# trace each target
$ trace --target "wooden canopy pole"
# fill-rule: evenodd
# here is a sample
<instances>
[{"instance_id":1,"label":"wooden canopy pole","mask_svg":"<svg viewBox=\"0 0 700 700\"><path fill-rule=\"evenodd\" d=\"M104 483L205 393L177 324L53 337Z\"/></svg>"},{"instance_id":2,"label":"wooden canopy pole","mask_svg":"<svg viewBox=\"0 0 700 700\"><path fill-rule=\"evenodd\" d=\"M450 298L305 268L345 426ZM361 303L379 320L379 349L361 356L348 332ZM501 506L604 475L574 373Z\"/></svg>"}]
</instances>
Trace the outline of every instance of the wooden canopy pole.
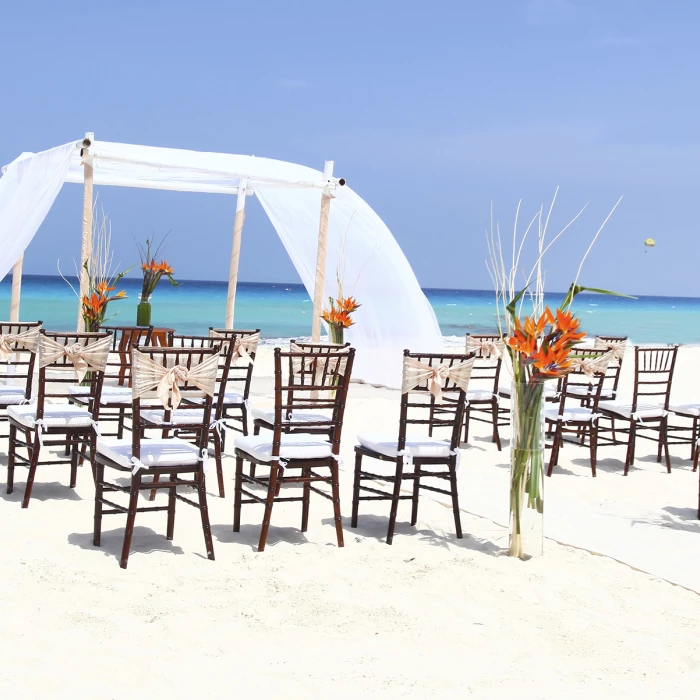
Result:
<instances>
[{"instance_id":1,"label":"wooden canopy pole","mask_svg":"<svg viewBox=\"0 0 700 700\"><path fill-rule=\"evenodd\" d=\"M84 188L82 230L82 239L80 263L80 283L77 318L77 328L79 332L84 331L84 321L82 313L82 298L88 294L89 276L85 266L92 255L93 198L93 170L92 159L89 154L89 148L94 141L94 133L87 132L83 141L83 147L81 153L84 169Z\"/></svg>"},{"instance_id":2,"label":"wooden canopy pole","mask_svg":"<svg viewBox=\"0 0 700 700\"><path fill-rule=\"evenodd\" d=\"M242 233L245 217L245 204L248 182L246 179L239 183L237 198L236 211L234 221L233 239L227 295L225 328L232 329L234 321L234 312L241 244Z\"/></svg>"},{"instance_id":3,"label":"wooden canopy pole","mask_svg":"<svg viewBox=\"0 0 700 700\"><path fill-rule=\"evenodd\" d=\"M319 231L313 305L312 332L312 342L320 342L321 316L323 309L327 244L327 239L330 205L332 197L330 183L333 173L334 161L326 161L324 168L324 178L329 184L322 190L319 226Z\"/></svg>"},{"instance_id":4,"label":"wooden canopy pole","mask_svg":"<svg viewBox=\"0 0 700 700\"><path fill-rule=\"evenodd\" d=\"M16 261L13 267L12 280L11 300L10 307L10 322L19 322L21 287L22 276L23 255Z\"/></svg>"}]
</instances>

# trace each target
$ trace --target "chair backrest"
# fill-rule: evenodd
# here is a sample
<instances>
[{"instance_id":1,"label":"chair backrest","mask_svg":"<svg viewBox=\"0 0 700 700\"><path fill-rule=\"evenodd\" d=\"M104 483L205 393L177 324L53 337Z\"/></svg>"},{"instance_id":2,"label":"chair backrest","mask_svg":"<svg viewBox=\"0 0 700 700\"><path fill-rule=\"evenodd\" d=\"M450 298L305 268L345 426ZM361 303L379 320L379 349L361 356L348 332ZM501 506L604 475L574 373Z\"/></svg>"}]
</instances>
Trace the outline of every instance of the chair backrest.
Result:
<instances>
[{"instance_id":1,"label":"chair backrest","mask_svg":"<svg viewBox=\"0 0 700 700\"><path fill-rule=\"evenodd\" d=\"M628 336L597 336L594 341L594 347L597 349L606 349L612 352L611 358L603 385L603 391L614 396L617 394L623 360L628 340Z\"/></svg>"},{"instance_id":2,"label":"chair backrest","mask_svg":"<svg viewBox=\"0 0 700 700\"><path fill-rule=\"evenodd\" d=\"M339 454L343 420L355 353L355 349L350 347L341 352L283 352L281 348L275 348L275 416L273 438L273 455L278 455L282 431L290 428L328 431L334 454ZM294 422L294 411L322 411L328 417L315 422L305 421Z\"/></svg>"},{"instance_id":3,"label":"chair backrest","mask_svg":"<svg viewBox=\"0 0 700 700\"><path fill-rule=\"evenodd\" d=\"M133 348L132 365L132 408L133 412L132 455L140 459L141 437L143 423L141 419L141 398L158 398L166 411L165 420L169 420L172 407L177 408L176 403L191 400L199 407L203 407L201 429L198 436L198 446L202 456L207 448L211 421L213 396L216 388L220 349L213 347L187 348L158 348L147 346ZM165 394L161 394L161 389L165 389Z\"/></svg>"},{"instance_id":4,"label":"chair backrest","mask_svg":"<svg viewBox=\"0 0 700 700\"><path fill-rule=\"evenodd\" d=\"M352 345L348 342L342 344L338 343L316 343L303 341L299 341L295 339L290 339L290 352L325 352L329 353L341 351L351 346Z\"/></svg>"},{"instance_id":5,"label":"chair backrest","mask_svg":"<svg viewBox=\"0 0 700 700\"><path fill-rule=\"evenodd\" d=\"M668 409L678 348L677 346L649 347L635 347L635 370L632 409L633 414L636 410L638 405L647 402L648 397L653 397L650 402L656 405L662 404L664 409Z\"/></svg>"},{"instance_id":6,"label":"chair backrest","mask_svg":"<svg viewBox=\"0 0 700 700\"><path fill-rule=\"evenodd\" d=\"M173 337L173 347L195 349L208 348L220 351L219 362L217 373L214 408L217 420L222 417L226 387L230 376L236 345L236 336L220 337L176 334Z\"/></svg>"},{"instance_id":7,"label":"chair backrest","mask_svg":"<svg viewBox=\"0 0 700 700\"><path fill-rule=\"evenodd\" d=\"M494 394L498 393L499 380L505 346L502 336L495 334L466 334L466 355L474 354L475 360L470 382L476 381L488 386Z\"/></svg>"},{"instance_id":8,"label":"chair backrest","mask_svg":"<svg viewBox=\"0 0 700 700\"><path fill-rule=\"evenodd\" d=\"M568 397L579 401L584 398L594 413L598 406L608 366L612 358L610 350L599 348L579 347L571 350L569 357L572 368L562 379L559 386L560 397L559 404L559 416L563 415Z\"/></svg>"},{"instance_id":9,"label":"chair backrest","mask_svg":"<svg viewBox=\"0 0 700 700\"><path fill-rule=\"evenodd\" d=\"M408 425L424 425L429 428L438 427L451 430L450 444L451 450L455 450L459 444L466 400L466 394L476 358L473 353L462 355L450 354L412 353L405 349L404 355L398 450L404 450ZM439 410L435 410L436 404L440 402Z\"/></svg>"},{"instance_id":10,"label":"chair backrest","mask_svg":"<svg viewBox=\"0 0 700 700\"><path fill-rule=\"evenodd\" d=\"M0 363L5 363L5 367L0 370L0 377L18 385L24 385L26 399L30 399L40 330L42 326L42 321L21 323L2 321L0 325Z\"/></svg>"},{"instance_id":11,"label":"chair backrest","mask_svg":"<svg viewBox=\"0 0 700 700\"><path fill-rule=\"evenodd\" d=\"M209 328L209 336L216 337L232 338L239 347L234 349L228 377L229 386L241 392L245 401L249 396L255 359L260 338L260 329L250 330Z\"/></svg>"},{"instance_id":12,"label":"chair backrest","mask_svg":"<svg viewBox=\"0 0 700 700\"><path fill-rule=\"evenodd\" d=\"M70 398L69 386L86 381L90 381L89 408L96 420L101 394L104 374L111 346L111 334L103 332L50 332L42 330L39 341L38 358L39 370L37 400L37 419L43 418L45 398Z\"/></svg>"},{"instance_id":13,"label":"chair backrest","mask_svg":"<svg viewBox=\"0 0 700 700\"><path fill-rule=\"evenodd\" d=\"M99 331L112 333L112 346L105 370L104 383L121 386L131 386L130 372L131 364L131 350L134 345L147 345L151 344L153 326L101 326Z\"/></svg>"}]
</instances>

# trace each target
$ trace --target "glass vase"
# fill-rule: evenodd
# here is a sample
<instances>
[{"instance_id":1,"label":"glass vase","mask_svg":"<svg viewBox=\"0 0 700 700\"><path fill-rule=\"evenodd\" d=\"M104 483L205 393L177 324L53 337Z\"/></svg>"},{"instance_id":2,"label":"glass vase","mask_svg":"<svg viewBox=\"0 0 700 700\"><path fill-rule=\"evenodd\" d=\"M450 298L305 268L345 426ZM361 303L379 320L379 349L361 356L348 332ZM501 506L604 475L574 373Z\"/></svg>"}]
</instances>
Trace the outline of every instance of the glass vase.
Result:
<instances>
[{"instance_id":1,"label":"glass vase","mask_svg":"<svg viewBox=\"0 0 700 700\"><path fill-rule=\"evenodd\" d=\"M137 306L137 311L136 326L151 326L151 304L149 300L145 301L139 301L139 304Z\"/></svg>"},{"instance_id":2,"label":"glass vase","mask_svg":"<svg viewBox=\"0 0 700 700\"><path fill-rule=\"evenodd\" d=\"M545 442L544 401L544 382L529 383L523 370L523 381L513 380L511 399L511 410L510 533L509 555L525 559L542 555L543 549L544 473Z\"/></svg>"},{"instance_id":3,"label":"glass vase","mask_svg":"<svg viewBox=\"0 0 700 700\"><path fill-rule=\"evenodd\" d=\"M336 344L344 344L344 327L334 324L329 324L329 332L330 342Z\"/></svg>"}]
</instances>

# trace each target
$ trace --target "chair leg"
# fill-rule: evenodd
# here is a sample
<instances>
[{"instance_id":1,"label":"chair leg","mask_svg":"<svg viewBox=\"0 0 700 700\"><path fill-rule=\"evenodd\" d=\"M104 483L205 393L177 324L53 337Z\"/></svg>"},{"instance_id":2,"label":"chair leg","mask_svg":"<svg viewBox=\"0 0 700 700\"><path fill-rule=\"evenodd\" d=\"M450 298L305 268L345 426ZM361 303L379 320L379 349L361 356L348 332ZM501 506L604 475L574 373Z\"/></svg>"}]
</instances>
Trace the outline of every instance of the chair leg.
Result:
<instances>
[{"instance_id":1,"label":"chair leg","mask_svg":"<svg viewBox=\"0 0 700 700\"><path fill-rule=\"evenodd\" d=\"M698 430L699 420L696 416L693 420L691 435L691 453L690 458L693 463L693 471L696 471L697 467L698 440L700 436Z\"/></svg>"},{"instance_id":2,"label":"chair leg","mask_svg":"<svg viewBox=\"0 0 700 700\"><path fill-rule=\"evenodd\" d=\"M351 525L352 528L357 528L358 522L359 501L360 495L360 487L362 459L362 454L356 452L355 459L354 481L353 486L353 499L352 504Z\"/></svg>"},{"instance_id":3,"label":"chair leg","mask_svg":"<svg viewBox=\"0 0 700 700\"><path fill-rule=\"evenodd\" d=\"M214 442L215 458L219 491L219 496L224 499L225 496L225 490L223 470L222 459L222 454L221 437L216 430L214 433Z\"/></svg>"},{"instance_id":4,"label":"chair leg","mask_svg":"<svg viewBox=\"0 0 700 700\"><path fill-rule=\"evenodd\" d=\"M550 455L550 459L547 471L547 476L552 477L553 467L557 464L562 438L562 433L563 429L561 423L557 422L554 434L551 452Z\"/></svg>"},{"instance_id":5,"label":"chair leg","mask_svg":"<svg viewBox=\"0 0 700 700\"><path fill-rule=\"evenodd\" d=\"M99 463L94 464L95 474L95 488L94 528L93 541L93 546L100 546L101 542L102 504L101 500L103 496L104 488L104 465Z\"/></svg>"},{"instance_id":6,"label":"chair leg","mask_svg":"<svg viewBox=\"0 0 700 700\"><path fill-rule=\"evenodd\" d=\"M418 511L418 507L420 484L420 467L414 467L416 475L413 483L412 506L411 523L410 521L411 526L415 526L417 522Z\"/></svg>"},{"instance_id":7,"label":"chair leg","mask_svg":"<svg viewBox=\"0 0 700 700\"><path fill-rule=\"evenodd\" d=\"M156 488L152 488L149 495L149 501L154 501L156 496L157 490ZM152 483L154 484L158 484L160 476L157 472L153 477Z\"/></svg>"},{"instance_id":8,"label":"chair leg","mask_svg":"<svg viewBox=\"0 0 700 700\"><path fill-rule=\"evenodd\" d=\"M465 408L464 431L464 443L466 444L468 443L469 433L470 413L470 409L468 404Z\"/></svg>"},{"instance_id":9,"label":"chair leg","mask_svg":"<svg viewBox=\"0 0 700 700\"><path fill-rule=\"evenodd\" d=\"M590 428L589 444L590 452L590 457L592 476L596 478L597 462L598 432L597 424L593 423Z\"/></svg>"},{"instance_id":10,"label":"chair leg","mask_svg":"<svg viewBox=\"0 0 700 700\"><path fill-rule=\"evenodd\" d=\"M396 463L396 469L394 481L394 487L392 496L390 516L387 534L386 544L392 545L398 508L403 471L403 457L398 457Z\"/></svg>"},{"instance_id":11,"label":"chair leg","mask_svg":"<svg viewBox=\"0 0 700 700\"><path fill-rule=\"evenodd\" d=\"M624 476L627 476L634 461L635 442L636 434L636 421L631 419L628 438L628 445L624 470Z\"/></svg>"},{"instance_id":12,"label":"chair leg","mask_svg":"<svg viewBox=\"0 0 700 700\"><path fill-rule=\"evenodd\" d=\"M13 492L14 482L15 458L16 446L16 434L17 430L14 425L10 424L9 429L8 460L7 483L7 493L10 494Z\"/></svg>"},{"instance_id":13,"label":"chair leg","mask_svg":"<svg viewBox=\"0 0 700 700\"><path fill-rule=\"evenodd\" d=\"M80 443L77 436L70 439L71 445L71 464L70 481L69 488L74 489L77 482L77 473L79 449Z\"/></svg>"},{"instance_id":14,"label":"chair leg","mask_svg":"<svg viewBox=\"0 0 700 700\"><path fill-rule=\"evenodd\" d=\"M166 536L167 540L172 541L174 537L174 529L176 505L177 498L176 497L176 486L173 486L168 489L167 527ZM175 482L178 474L170 474L170 478L171 482Z\"/></svg>"},{"instance_id":15,"label":"chair leg","mask_svg":"<svg viewBox=\"0 0 700 700\"><path fill-rule=\"evenodd\" d=\"M233 532L240 532L241 507L242 493L243 458L236 456L236 467L234 487L234 515Z\"/></svg>"},{"instance_id":16,"label":"chair leg","mask_svg":"<svg viewBox=\"0 0 700 700\"><path fill-rule=\"evenodd\" d=\"M611 435L613 443L617 442L616 441L616 439L615 418L611 418Z\"/></svg>"},{"instance_id":17,"label":"chair leg","mask_svg":"<svg viewBox=\"0 0 700 700\"><path fill-rule=\"evenodd\" d=\"M661 426L660 445L661 450L661 440L663 440L663 446L665 454L665 458L667 473L671 473L671 467L670 454L668 440L668 417L663 417Z\"/></svg>"},{"instance_id":18,"label":"chair leg","mask_svg":"<svg viewBox=\"0 0 700 700\"><path fill-rule=\"evenodd\" d=\"M211 529L208 511L207 497L205 480L205 476L202 467L196 473L196 478L198 483L199 505L206 548L207 552L207 556L209 560L215 560Z\"/></svg>"},{"instance_id":19,"label":"chair leg","mask_svg":"<svg viewBox=\"0 0 700 700\"><path fill-rule=\"evenodd\" d=\"M303 484L302 507L302 513L301 532L306 532L308 528L308 523L310 499L310 483L306 480ZM306 468L302 468L302 478L307 479L311 477L310 469Z\"/></svg>"},{"instance_id":20,"label":"chair leg","mask_svg":"<svg viewBox=\"0 0 700 700\"><path fill-rule=\"evenodd\" d=\"M663 454L663 450L664 440L663 442L664 425L665 419L662 419L659 425L658 445L657 454L657 462L661 464Z\"/></svg>"},{"instance_id":21,"label":"chair leg","mask_svg":"<svg viewBox=\"0 0 700 700\"><path fill-rule=\"evenodd\" d=\"M138 502L139 489L141 484L141 471L131 477L131 485L126 527L120 563L121 568L126 569L127 567L136 514Z\"/></svg>"},{"instance_id":22,"label":"chair leg","mask_svg":"<svg viewBox=\"0 0 700 700\"><path fill-rule=\"evenodd\" d=\"M35 436L33 445L31 449L31 460L26 485L25 492L22 504L22 508L26 508L28 507L35 478L36 470L40 454L40 445L38 433Z\"/></svg>"},{"instance_id":23,"label":"chair leg","mask_svg":"<svg viewBox=\"0 0 700 700\"><path fill-rule=\"evenodd\" d=\"M497 450L500 452L502 449L501 441L499 431L498 421L499 411L498 413L499 406L497 400L494 398L492 401L492 410L493 432L493 442L495 442L497 446Z\"/></svg>"},{"instance_id":24,"label":"chair leg","mask_svg":"<svg viewBox=\"0 0 700 700\"><path fill-rule=\"evenodd\" d=\"M119 408L119 413L117 435L118 440L123 438L125 419L125 407Z\"/></svg>"},{"instance_id":25,"label":"chair leg","mask_svg":"<svg viewBox=\"0 0 700 700\"><path fill-rule=\"evenodd\" d=\"M342 524L342 519L340 502L339 483L339 469L338 464L334 459L330 467L331 473L331 481L334 517L338 547L344 547L344 538Z\"/></svg>"},{"instance_id":26,"label":"chair leg","mask_svg":"<svg viewBox=\"0 0 700 700\"><path fill-rule=\"evenodd\" d=\"M242 425L243 435L246 436L248 435L248 411L245 404L241 405L242 419Z\"/></svg>"},{"instance_id":27,"label":"chair leg","mask_svg":"<svg viewBox=\"0 0 700 700\"><path fill-rule=\"evenodd\" d=\"M455 525L456 537L461 540L463 536L461 524L461 517L459 508L456 473L456 457L452 456L450 460L449 470L450 474L450 483L453 511Z\"/></svg>"},{"instance_id":28,"label":"chair leg","mask_svg":"<svg viewBox=\"0 0 700 700\"><path fill-rule=\"evenodd\" d=\"M270 475L268 485L268 490L265 507L264 515L258 549L258 553L264 551L269 529L275 494L277 491L277 484L279 469L273 464L270 470Z\"/></svg>"}]
</instances>

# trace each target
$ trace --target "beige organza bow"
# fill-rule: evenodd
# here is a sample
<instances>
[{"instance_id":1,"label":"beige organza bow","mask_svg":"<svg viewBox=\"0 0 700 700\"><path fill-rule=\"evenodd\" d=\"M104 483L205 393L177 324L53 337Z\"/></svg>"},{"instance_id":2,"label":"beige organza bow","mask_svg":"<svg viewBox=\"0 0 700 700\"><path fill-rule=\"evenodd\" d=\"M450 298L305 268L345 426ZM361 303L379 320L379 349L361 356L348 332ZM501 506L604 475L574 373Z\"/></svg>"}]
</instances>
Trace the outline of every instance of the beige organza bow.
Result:
<instances>
[{"instance_id":1,"label":"beige organza bow","mask_svg":"<svg viewBox=\"0 0 700 700\"><path fill-rule=\"evenodd\" d=\"M621 362L624 358L627 342L626 340L612 341L596 338L594 347L597 349L606 349L611 351L611 360L617 362Z\"/></svg>"},{"instance_id":2,"label":"beige organza bow","mask_svg":"<svg viewBox=\"0 0 700 700\"><path fill-rule=\"evenodd\" d=\"M604 374L607 370L608 365L612 358L612 351L596 357L574 357L570 359L570 365L573 371L583 373L587 378L592 378L597 374Z\"/></svg>"},{"instance_id":3,"label":"beige organza bow","mask_svg":"<svg viewBox=\"0 0 700 700\"><path fill-rule=\"evenodd\" d=\"M78 383L82 382L88 370L104 371L111 347L112 339L110 335L85 345L79 342L69 345L63 345L42 334L39 341L39 367L45 367L64 357L68 358L74 366Z\"/></svg>"},{"instance_id":4,"label":"beige organza bow","mask_svg":"<svg viewBox=\"0 0 700 700\"><path fill-rule=\"evenodd\" d=\"M468 387L474 363L474 358L451 367L441 364L433 366L410 357L405 357L403 366L402 393L406 393L427 382L428 389L438 403L442 401L442 384L448 379L466 392Z\"/></svg>"},{"instance_id":5,"label":"beige organza bow","mask_svg":"<svg viewBox=\"0 0 700 700\"><path fill-rule=\"evenodd\" d=\"M249 353L256 353L260 338L260 333L255 333L243 337L235 336L234 347L232 358L232 364L235 364L240 357L248 364L253 364L254 360ZM228 336L210 329L210 337L226 339Z\"/></svg>"},{"instance_id":6,"label":"beige organza bow","mask_svg":"<svg viewBox=\"0 0 700 700\"><path fill-rule=\"evenodd\" d=\"M176 365L170 368L164 366L152 360L143 353L134 348L132 359L132 398L138 398L154 390L165 409L177 409L181 402L180 385L186 383L193 385L209 396L213 397L215 390L220 353L216 353L198 364L190 368L180 365ZM172 406L169 405L170 394L172 394Z\"/></svg>"},{"instance_id":7,"label":"beige organza bow","mask_svg":"<svg viewBox=\"0 0 700 700\"><path fill-rule=\"evenodd\" d=\"M0 335L0 359L5 362L9 362L10 358L15 352L13 345L17 344L35 354L38 348L40 333L40 326L36 326L31 328L23 333Z\"/></svg>"},{"instance_id":8,"label":"beige organza bow","mask_svg":"<svg viewBox=\"0 0 700 700\"><path fill-rule=\"evenodd\" d=\"M497 359L502 356L504 348L504 344L502 340L482 339L468 336L466 346L467 353L474 353L479 357L487 359L494 357Z\"/></svg>"}]
</instances>

